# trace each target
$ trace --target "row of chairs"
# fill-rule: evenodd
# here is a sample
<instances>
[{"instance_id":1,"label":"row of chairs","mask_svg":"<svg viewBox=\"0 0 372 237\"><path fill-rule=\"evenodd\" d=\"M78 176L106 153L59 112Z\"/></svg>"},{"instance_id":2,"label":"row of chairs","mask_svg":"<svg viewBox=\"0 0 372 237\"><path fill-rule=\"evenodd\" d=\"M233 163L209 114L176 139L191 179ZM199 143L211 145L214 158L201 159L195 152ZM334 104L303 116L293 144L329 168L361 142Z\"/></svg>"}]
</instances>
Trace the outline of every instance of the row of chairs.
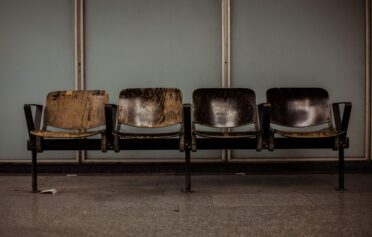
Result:
<instances>
[{"instance_id":1,"label":"row of chairs","mask_svg":"<svg viewBox=\"0 0 372 237\"><path fill-rule=\"evenodd\" d=\"M254 149L258 151L265 149L272 151L276 149L310 149L327 148L339 151L339 176L338 189L344 189L344 148L348 148L347 132L351 109L351 102L335 103L331 104L326 90L319 88L272 88L267 91L267 102L257 105L255 91L245 88L204 88L193 91L193 104L182 104L182 93L178 88L138 88L121 90L118 104L109 104L108 93L102 90L62 91L51 92L47 96L45 106L25 103L24 108L29 136L27 149L32 151L32 191L38 193L37 180L37 153L46 150L100 150L104 152L111 150L118 152L122 150L178 150L185 153L185 191L191 191L191 168L190 154L198 150L213 149ZM165 132L159 128L168 128Z\"/></svg>"}]
</instances>

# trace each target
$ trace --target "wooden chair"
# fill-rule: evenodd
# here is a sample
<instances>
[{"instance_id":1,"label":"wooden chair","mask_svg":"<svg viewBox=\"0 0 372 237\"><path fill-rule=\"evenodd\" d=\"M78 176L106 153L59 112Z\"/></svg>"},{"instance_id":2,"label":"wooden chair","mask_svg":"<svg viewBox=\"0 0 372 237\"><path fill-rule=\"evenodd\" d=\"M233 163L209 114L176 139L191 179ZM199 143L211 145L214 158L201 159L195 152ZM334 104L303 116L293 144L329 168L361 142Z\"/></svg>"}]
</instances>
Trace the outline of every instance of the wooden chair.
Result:
<instances>
[{"instance_id":1,"label":"wooden chair","mask_svg":"<svg viewBox=\"0 0 372 237\"><path fill-rule=\"evenodd\" d=\"M204 88L193 91L193 112L194 116L192 125L193 151L208 149L255 149L260 152L262 148L262 141L263 127L268 125L269 121L268 116L269 113L267 105L263 104L259 106L260 113L258 113L256 102L256 97L254 91L250 89L240 88ZM244 128L239 131L234 131L233 128ZM216 131L210 131L211 128Z\"/></svg>"},{"instance_id":2,"label":"wooden chair","mask_svg":"<svg viewBox=\"0 0 372 237\"><path fill-rule=\"evenodd\" d=\"M38 192L37 185L37 153L46 150L99 150L107 145L101 143L106 139L101 139L88 138L96 135L111 136L111 134L106 134L104 129L93 129L105 125L104 108L105 104L108 103L108 95L105 91L99 90L88 90L86 91L59 91L51 92L47 95L45 108L43 112L43 105L29 104L25 104L24 109L27 125L29 137L28 144L28 148L32 153L32 192ZM60 130L48 130L52 127ZM36 108L34 113L32 107ZM43 116L43 123L40 122Z\"/></svg>"},{"instance_id":3,"label":"wooden chair","mask_svg":"<svg viewBox=\"0 0 372 237\"><path fill-rule=\"evenodd\" d=\"M190 130L191 118L190 105L182 105L182 94L179 89L171 88L134 88L122 90L119 97L119 102L118 106L113 104L106 105L106 126L108 130L112 130L114 142L108 140L108 144L113 144L113 149L117 152L124 150L178 150L185 153L185 160L190 160L191 137L185 137L185 129ZM162 132L156 131L152 131L156 128L173 128L173 131ZM145 132L136 132L130 131L129 127L135 127L140 128ZM190 180L186 180L187 187Z\"/></svg>"},{"instance_id":4,"label":"wooden chair","mask_svg":"<svg viewBox=\"0 0 372 237\"><path fill-rule=\"evenodd\" d=\"M327 148L339 151L339 180L338 187L340 190L344 189L344 148L348 148L349 143L346 135L352 106L350 102L336 103L331 104L329 98L328 92L320 88L274 88L267 90L267 101L271 106L271 114L270 112L271 126L269 141L268 140L270 150L279 149L308 149ZM342 104L344 106L342 118L340 113ZM320 125L326 125L322 128L319 128ZM273 128L276 124L278 128Z\"/></svg>"}]
</instances>

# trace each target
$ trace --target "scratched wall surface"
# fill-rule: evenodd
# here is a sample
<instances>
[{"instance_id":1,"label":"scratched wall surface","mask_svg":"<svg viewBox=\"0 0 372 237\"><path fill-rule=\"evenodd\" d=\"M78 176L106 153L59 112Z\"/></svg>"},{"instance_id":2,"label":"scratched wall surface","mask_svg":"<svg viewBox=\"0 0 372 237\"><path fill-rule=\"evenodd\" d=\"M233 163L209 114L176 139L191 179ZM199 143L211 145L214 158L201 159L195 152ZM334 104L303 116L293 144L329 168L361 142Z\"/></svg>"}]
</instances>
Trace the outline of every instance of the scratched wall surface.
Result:
<instances>
[{"instance_id":1,"label":"scratched wall surface","mask_svg":"<svg viewBox=\"0 0 372 237\"><path fill-rule=\"evenodd\" d=\"M50 91L74 88L74 51L73 0L0 0L0 101L0 109L1 113L0 120L0 160L31 159L31 154L26 149L27 132L23 109L23 103L35 103L44 104L46 96ZM41 158L45 157L56 159L74 159L74 152L61 152L53 151L42 153Z\"/></svg>"}]
</instances>

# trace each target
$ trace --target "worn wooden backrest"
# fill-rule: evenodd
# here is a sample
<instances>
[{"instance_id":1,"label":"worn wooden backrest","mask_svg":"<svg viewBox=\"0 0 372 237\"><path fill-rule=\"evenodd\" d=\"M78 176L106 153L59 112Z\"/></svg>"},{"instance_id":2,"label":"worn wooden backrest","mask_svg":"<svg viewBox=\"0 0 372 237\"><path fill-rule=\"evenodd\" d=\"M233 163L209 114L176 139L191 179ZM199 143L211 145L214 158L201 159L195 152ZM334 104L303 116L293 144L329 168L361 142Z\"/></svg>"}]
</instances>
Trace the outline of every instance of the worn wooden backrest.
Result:
<instances>
[{"instance_id":1,"label":"worn wooden backrest","mask_svg":"<svg viewBox=\"0 0 372 237\"><path fill-rule=\"evenodd\" d=\"M153 128L159 128L182 123L182 93L179 89L171 88L136 88L132 89L126 89L121 91L119 101L119 110L118 121L119 123L131 126Z\"/></svg>"},{"instance_id":2,"label":"worn wooden backrest","mask_svg":"<svg viewBox=\"0 0 372 237\"><path fill-rule=\"evenodd\" d=\"M305 127L318 125L331 122L331 107L328 93L326 90L319 88L272 88L267 91L267 102L271 104L271 122L278 125L293 127Z\"/></svg>"},{"instance_id":3,"label":"worn wooden backrest","mask_svg":"<svg viewBox=\"0 0 372 237\"><path fill-rule=\"evenodd\" d=\"M75 130L80 129L87 129L97 127L105 124L104 107L107 102L108 104L108 96L107 92L100 90L88 90L84 91L59 91L51 92L47 95L44 116L44 127L49 126L66 129L71 129Z\"/></svg>"},{"instance_id":4,"label":"worn wooden backrest","mask_svg":"<svg viewBox=\"0 0 372 237\"><path fill-rule=\"evenodd\" d=\"M228 128L236 127L246 125L257 122L256 103L255 92L249 89L235 88L224 89L226 88L202 88L194 91L193 93L194 119L195 123L211 127Z\"/></svg>"}]
</instances>

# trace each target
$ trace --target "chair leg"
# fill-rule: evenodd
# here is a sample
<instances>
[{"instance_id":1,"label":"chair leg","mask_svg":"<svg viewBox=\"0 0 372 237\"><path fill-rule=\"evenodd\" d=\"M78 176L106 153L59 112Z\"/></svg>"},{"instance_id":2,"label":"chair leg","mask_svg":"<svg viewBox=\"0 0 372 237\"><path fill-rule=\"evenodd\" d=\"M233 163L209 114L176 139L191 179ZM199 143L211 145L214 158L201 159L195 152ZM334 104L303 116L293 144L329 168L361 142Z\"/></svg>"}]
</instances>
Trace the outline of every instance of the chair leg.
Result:
<instances>
[{"instance_id":1,"label":"chair leg","mask_svg":"<svg viewBox=\"0 0 372 237\"><path fill-rule=\"evenodd\" d=\"M36 150L32 150L32 191L33 193L37 193L38 192L37 183L37 152Z\"/></svg>"},{"instance_id":2,"label":"chair leg","mask_svg":"<svg viewBox=\"0 0 372 237\"><path fill-rule=\"evenodd\" d=\"M343 145L342 139L339 140L341 140L339 144L339 159L338 176L338 191L343 191L345 190L344 185L344 143Z\"/></svg>"},{"instance_id":3,"label":"chair leg","mask_svg":"<svg viewBox=\"0 0 372 237\"><path fill-rule=\"evenodd\" d=\"M185 149L185 192L190 192L191 190L191 168L190 153L190 149L186 148L188 149Z\"/></svg>"}]
</instances>

